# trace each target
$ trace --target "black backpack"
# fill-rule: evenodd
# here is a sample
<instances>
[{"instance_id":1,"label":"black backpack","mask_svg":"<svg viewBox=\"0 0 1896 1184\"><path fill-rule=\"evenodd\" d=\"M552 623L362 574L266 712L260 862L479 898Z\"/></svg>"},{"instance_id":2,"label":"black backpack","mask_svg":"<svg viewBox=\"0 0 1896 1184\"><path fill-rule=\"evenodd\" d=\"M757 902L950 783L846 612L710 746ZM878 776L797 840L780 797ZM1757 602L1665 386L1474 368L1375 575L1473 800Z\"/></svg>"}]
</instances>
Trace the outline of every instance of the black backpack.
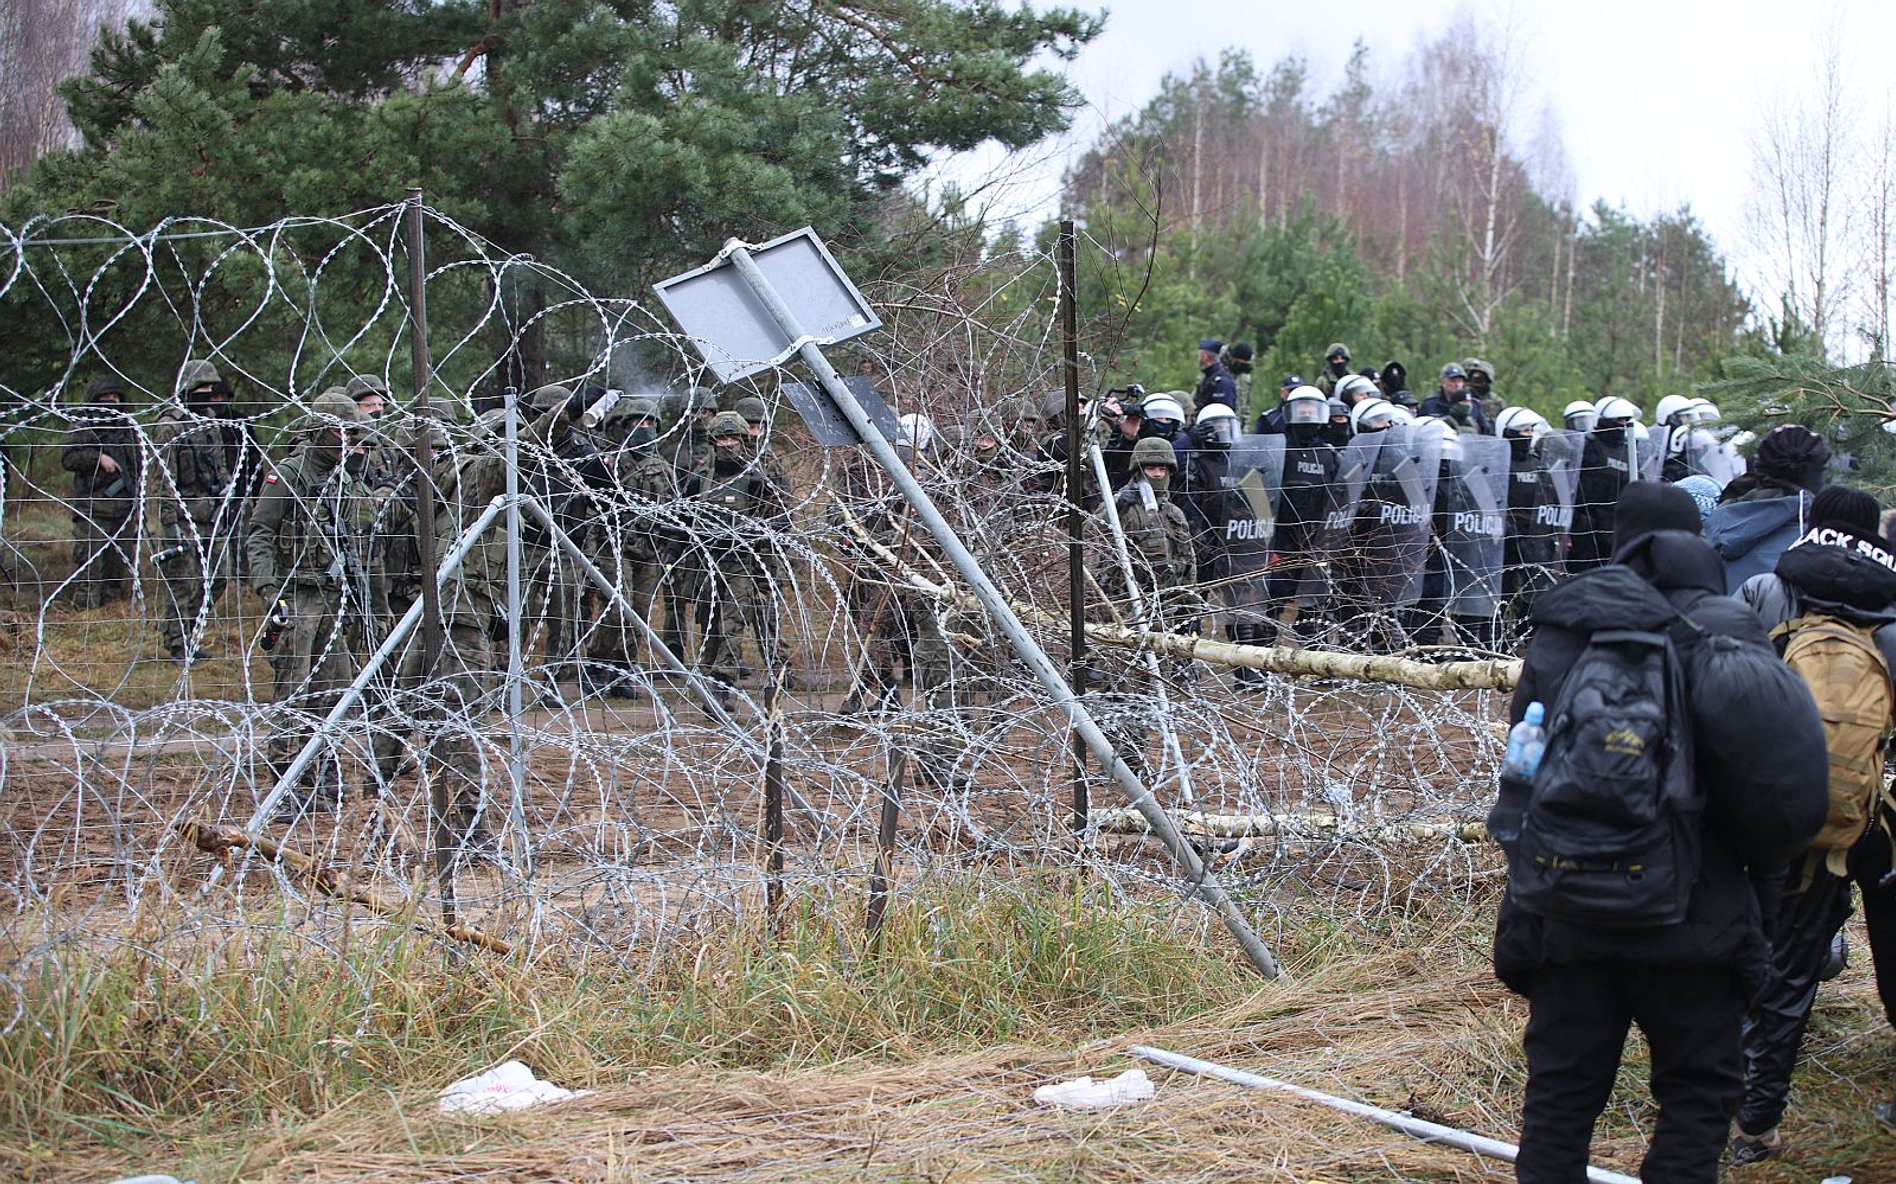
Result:
<instances>
[{"instance_id":1,"label":"black backpack","mask_svg":"<svg viewBox=\"0 0 1896 1184\"><path fill-rule=\"evenodd\" d=\"M1694 774L1691 719L1682 664L1665 632L1601 630L1595 632L1567 675L1547 718L1545 752L1534 778L1518 837L1510 844L1509 893L1521 908L1548 918L1602 927L1649 928L1683 921L1700 862L1700 824L1705 804Z\"/></svg>"}]
</instances>

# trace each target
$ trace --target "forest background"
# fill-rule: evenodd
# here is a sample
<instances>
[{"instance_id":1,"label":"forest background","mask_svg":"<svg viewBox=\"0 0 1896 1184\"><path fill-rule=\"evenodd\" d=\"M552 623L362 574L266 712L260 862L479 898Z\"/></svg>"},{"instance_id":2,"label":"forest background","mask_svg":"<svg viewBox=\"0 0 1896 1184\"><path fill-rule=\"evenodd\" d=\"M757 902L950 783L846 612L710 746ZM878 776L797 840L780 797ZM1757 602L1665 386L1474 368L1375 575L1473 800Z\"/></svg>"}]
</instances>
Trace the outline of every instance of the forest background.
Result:
<instances>
[{"instance_id":1,"label":"forest background","mask_svg":"<svg viewBox=\"0 0 1896 1184\"><path fill-rule=\"evenodd\" d=\"M981 315L1011 317L1045 290L1013 281L1052 242L1053 225L988 224L965 192L913 183L931 161L990 142L1024 149L1065 128L1081 101L1060 68L1102 29L1102 12L927 0L761 5L741 0L281 0L266 7L232 0L27 0L0 13L1 223L20 230L37 217L96 216L138 232L185 215L256 227L290 215L339 215L396 201L407 186L487 240L552 264L595 293L640 296L653 281L704 260L724 241L814 224L856 278L945 292ZM1489 358L1502 396L1554 415L1567 400L1621 393L1649 408L1665 393L1703 391L1749 427L1793 418L1825 429L1878 488L1896 481L1885 424L1896 423L1896 393L1885 365L1896 236L1896 133L1850 116L1835 53L1814 70L1815 86L1758 122L1750 206L1752 275L1740 275L1688 205L1645 217L1604 203L1576 209L1557 127L1531 107L1517 36L1464 14L1411 47L1394 73L1372 71L1370 44L1360 38L1328 94L1312 82L1338 66L1287 55L1266 66L1237 49L1166 77L1148 104L1110 126L1065 174L1064 204L1091 242L1081 256L1082 339L1100 385L1190 386L1201 336L1253 342L1262 391L1290 372L1313 377L1328 341L1347 341L1359 368L1399 359L1424 397L1443 362ZM16 400L54 389L72 369L71 335L31 313L31 294L19 287L0 303L0 382ZM524 387L586 367L584 338L534 313L561 295L528 282L511 293L505 380ZM344 366L402 375L398 317L349 344L345 360L292 356L288 301L249 329L258 373ZM1045 379L963 358L964 383L983 398L1011 396ZM254 264L220 267L198 296L211 322L258 280ZM350 273L346 260L324 271L322 300L374 302L385 276ZM175 371L175 348L153 332L151 358L115 354L120 367ZM204 273L214 246L174 245L177 274ZM98 267L107 254L66 247L63 267ZM446 285L430 303L493 299Z\"/></svg>"}]
</instances>

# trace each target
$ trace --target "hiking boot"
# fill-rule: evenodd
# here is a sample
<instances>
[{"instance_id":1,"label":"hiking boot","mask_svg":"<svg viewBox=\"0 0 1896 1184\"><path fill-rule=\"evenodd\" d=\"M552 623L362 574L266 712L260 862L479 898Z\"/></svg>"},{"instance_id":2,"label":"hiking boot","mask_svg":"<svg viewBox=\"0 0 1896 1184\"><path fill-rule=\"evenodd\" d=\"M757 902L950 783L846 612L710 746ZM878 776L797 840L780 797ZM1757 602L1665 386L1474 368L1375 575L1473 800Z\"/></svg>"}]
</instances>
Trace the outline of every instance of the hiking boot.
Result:
<instances>
[{"instance_id":1,"label":"hiking boot","mask_svg":"<svg viewBox=\"0 0 1896 1184\"><path fill-rule=\"evenodd\" d=\"M1763 1162L1780 1156L1784 1149L1777 1127L1757 1136L1750 1135L1738 1128L1730 1144L1730 1163L1735 1167Z\"/></svg>"},{"instance_id":2,"label":"hiking boot","mask_svg":"<svg viewBox=\"0 0 1896 1184\"><path fill-rule=\"evenodd\" d=\"M578 685L581 699L624 697L624 676L615 674L606 668L589 666L581 672Z\"/></svg>"},{"instance_id":3,"label":"hiking boot","mask_svg":"<svg viewBox=\"0 0 1896 1184\"><path fill-rule=\"evenodd\" d=\"M1840 931L1834 935L1819 975L1819 981L1830 981L1840 976L1848 964L1849 946L1845 932Z\"/></svg>"}]
</instances>

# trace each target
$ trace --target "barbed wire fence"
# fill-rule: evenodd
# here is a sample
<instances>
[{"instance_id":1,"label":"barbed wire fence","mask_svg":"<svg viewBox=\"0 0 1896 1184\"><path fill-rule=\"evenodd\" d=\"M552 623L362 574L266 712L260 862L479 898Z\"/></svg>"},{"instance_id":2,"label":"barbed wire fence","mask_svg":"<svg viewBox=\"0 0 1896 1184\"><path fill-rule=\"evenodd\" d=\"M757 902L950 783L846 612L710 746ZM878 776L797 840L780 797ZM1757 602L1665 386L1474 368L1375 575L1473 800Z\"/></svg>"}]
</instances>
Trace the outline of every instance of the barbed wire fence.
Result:
<instances>
[{"instance_id":1,"label":"barbed wire fence","mask_svg":"<svg viewBox=\"0 0 1896 1184\"><path fill-rule=\"evenodd\" d=\"M1211 923L1163 852L1108 809L1125 804L1092 767L1093 819L1074 831L1072 743L1059 707L1018 662L857 449L819 447L787 403L781 369L718 390L723 405L754 397L786 492L770 512L633 487L636 458L702 450L690 395L707 380L697 354L644 296L601 296L543 262L511 254L426 209L431 418L414 415L405 205L247 228L182 218L143 232L80 214L0 230L0 309L19 340L0 438L9 469L0 514L0 724L0 893L18 949L9 985L23 991L36 962L73 945L112 944L146 921L229 934L293 927L321 948L351 910L451 912L466 935L529 955L596 956L642 972L674 938L760 918L772 905L834 915L843 929L938 878L1078 866L1127 899L1175 899L1186 924ZM1365 924L1418 897L1463 905L1491 884L1495 856L1467 840L1486 803L1505 704L1492 687L1429 689L1379 678L1271 676L1243 688L1228 664L1165 660L1162 689L1122 679L1092 709L1128 733L1171 731L1178 745L1149 745L1150 785L1164 804L1252 821L1197 829L1223 880L1266 936L1308 914ZM1050 654L1066 660L1068 537L1059 475L1020 420L1061 384L1055 259L1025 252L865 288L887 330L838 361L872 380L894 411L927 413L938 433L914 467L930 494ZM419 639L394 632L420 576L403 577L415 434L434 440L444 556L468 535L472 557L443 582L444 603L474 587L494 614L462 613L446 644L466 678L416 676ZM259 500L336 421L318 397L362 375L385 381L392 397L368 429L370 510L351 518L332 494L292 489L302 555L256 525ZM649 444L606 425L496 422L501 393L540 369L574 392L593 382L667 407ZM519 483L682 660L678 670L530 511L518 524L520 599L506 595L504 504L455 485L510 458ZM263 644L280 625L257 587L257 546L308 572L327 614L298 665ZM429 828L450 751L470 770L457 792L477 817L432 877ZM231 388L232 415L203 415L175 398L188 358L210 361ZM760 802L777 775L790 802L782 836L762 833ZM194 439L224 459L214 490L177 461ZM1096 516L1084 536L1088 570L1107 569L1112 542ZM1103 627L1128 618L1097 582L1085 615ZM85 402L97 378L123 384L119 408ZM1134 651L1101 644L1088 662L1131 668ZM99 452L119 456L122 483L99 485ZM307 747L309 775L285 778L284 753ZM1351 648L1338 630L1311 644Z\"/></svg>"}]
</instances>

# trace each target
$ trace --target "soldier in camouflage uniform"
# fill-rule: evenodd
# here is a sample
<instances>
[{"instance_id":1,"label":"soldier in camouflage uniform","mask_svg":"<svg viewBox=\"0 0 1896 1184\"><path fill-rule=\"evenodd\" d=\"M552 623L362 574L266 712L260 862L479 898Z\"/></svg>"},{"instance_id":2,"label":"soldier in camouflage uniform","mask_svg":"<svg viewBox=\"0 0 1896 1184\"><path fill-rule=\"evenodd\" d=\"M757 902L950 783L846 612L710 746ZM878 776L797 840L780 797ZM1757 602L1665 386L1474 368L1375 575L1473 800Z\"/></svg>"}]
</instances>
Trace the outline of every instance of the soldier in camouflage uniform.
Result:
<instances>
[{"instance_id":1,"label":"soldier in camouflage uniform","mask_svg":"<svg viewBox=\"0 0 1896 1184\"><path fill-rule=\"evenodd\" d=\"M609 495L614 480L593 436L579 422L587 401L562 384L550 384L536 389L528 398L534 417L529 434L536 444L521 455L521 488L543 506L582 551L594 546L603 495ZM554 679L576 665L586 643L581 608L587 581L536 519L523 523L522 570L528 574L527 613L543 612L546 625L545 661Z\"/></svg>"},{"instance_id":2,"label":"soldier in camouflage uniform","mask_svg":"<svg viewBox=\"0 0 1896 1184\"><path fill-rule=\"evenodd\" d=\"M62 453L62 466L73 475L72 519L74 525L73 558L75 570L71 586L71 603L78 608L98 607L124 600L136 538L142 464L139 431L123 409L124 386L115 375L95 379L86 387L86 409L74 416L75 427Z\"/></svg>"},{"instance_id":3,"label":"soldier in camouflage uniform","mask_svg":"<svg viewBox=\"0 0 1896 1184\"><path fill-rule=\"evenodd\" d=\"M773 674L780 668L780 641L775 604L774 564L769 542L751 525L760 521L779 528L789 525L789 517L781 491L771 481L753 451L749 427L737 412L722 412L712 418L706 432L712 444L711 456L693 476L690 495L711 511L698 517L691 552L701 576L703 643L700 666L712 676L734 686L739 679L741 639L747 629L755 637L765 669Z\"/></svg>"},{"instance_id":4,"label":"soldier in camouflage uniform","mask_svg":"<svg viewBox=\"0 0 1896 1184\"><path fill-rule=\"evenodd\" d=\"M691 624L704 614L705 595L703 565L692 560L680 540L674 540L667 546L657 597L667 605L661 634L666 645L687 664L695 662L691 647ZM695 386L682 402L682 415L660 442L660 452L673 466L677 487L682 490L692 482L696 473L710 462L711 445L706 432L716 407L716 396L706 388Z\"/></svg>"},{"instance_id":5,"label":"soldier in camouflage uniform","mask_svg":"<svg viewBox=\"0 0 1896 1184\"><path fill-rule=\"evenodd\" d=\"M1171 485L1179 470L1176 456L1169 441L1153 437L1140 440L1131 452L1132 477L1114 498L1139 590L1155 628L1166 629L1190 625L1197 615L1191 608L1190 591L1197 578L1193 534L1185 514L1171 497ZM1120 757L1136 770L1145 770L1145 729L1141 721L1147 671L1141 659L1110 666L1099 683L1101 694L1120 700L1100 715ZM1116 547L1110 543L1095 572L1100 587L1112 595L1118 606L1130 606L1131 595Z\"/></svg>"},{"instance_id":6,"label":"soldier in camouflage uniform","mask_svg":"<svg viewBox=\"0 0 1896 1184\"><path fill-rule=\"evenodd\" d=\"M676 470L657 452L657 406L650 398L632 397L621 402L625 415L613 421L612 446L617 485L610 527L600 533L608 545L595 564L611 579L639 615L650 624L656 603L665 547L658 512L678 495ZM630 698L636 691L628 672L636 666L643 633L614 605L606 604L594 635L587 668L582 678L583 694Z\"/></svg>"},{"instance_id":7,"label":"soldier in camouflage uniform","mask_svg":"<svg viewBox=\"0 0 1896 1184\"><path fill-rule=\"evenodd\" d=\"M203 656L196 646L200 618L223 593L236 548L246 489L255 479L249 460L257 453L245 427L236 420L229 386L209 362L194 360L184 365L179 384L180 404L162 415L151 433L162 468L159 492L161 549L154 557L165 587L168 611L162 624L165 643L173 660L186 664Z\"/></svg>"},{"instance_id":8,"label":"soldier in camouflage uniform","mask_svg":"<svg viewBox=\"0 0 1896 1184\"><path fill-rule=\"evenodd\" d=\"M252 585L269 607L263 639L269 651L275 702L297 713L279 718L265 752L272 773L280 777L313 733L307 719L328 713L359 669L370 610L366 535L379 507L364 479L367 463L365 445L358 437L366 421L351 399L334 392L317 397L297 450L265 479L248 524L245 547ZM292 814L340 800L340 778L331 759L314 794L291 803Z\"/></svg>"}]
</instances>

